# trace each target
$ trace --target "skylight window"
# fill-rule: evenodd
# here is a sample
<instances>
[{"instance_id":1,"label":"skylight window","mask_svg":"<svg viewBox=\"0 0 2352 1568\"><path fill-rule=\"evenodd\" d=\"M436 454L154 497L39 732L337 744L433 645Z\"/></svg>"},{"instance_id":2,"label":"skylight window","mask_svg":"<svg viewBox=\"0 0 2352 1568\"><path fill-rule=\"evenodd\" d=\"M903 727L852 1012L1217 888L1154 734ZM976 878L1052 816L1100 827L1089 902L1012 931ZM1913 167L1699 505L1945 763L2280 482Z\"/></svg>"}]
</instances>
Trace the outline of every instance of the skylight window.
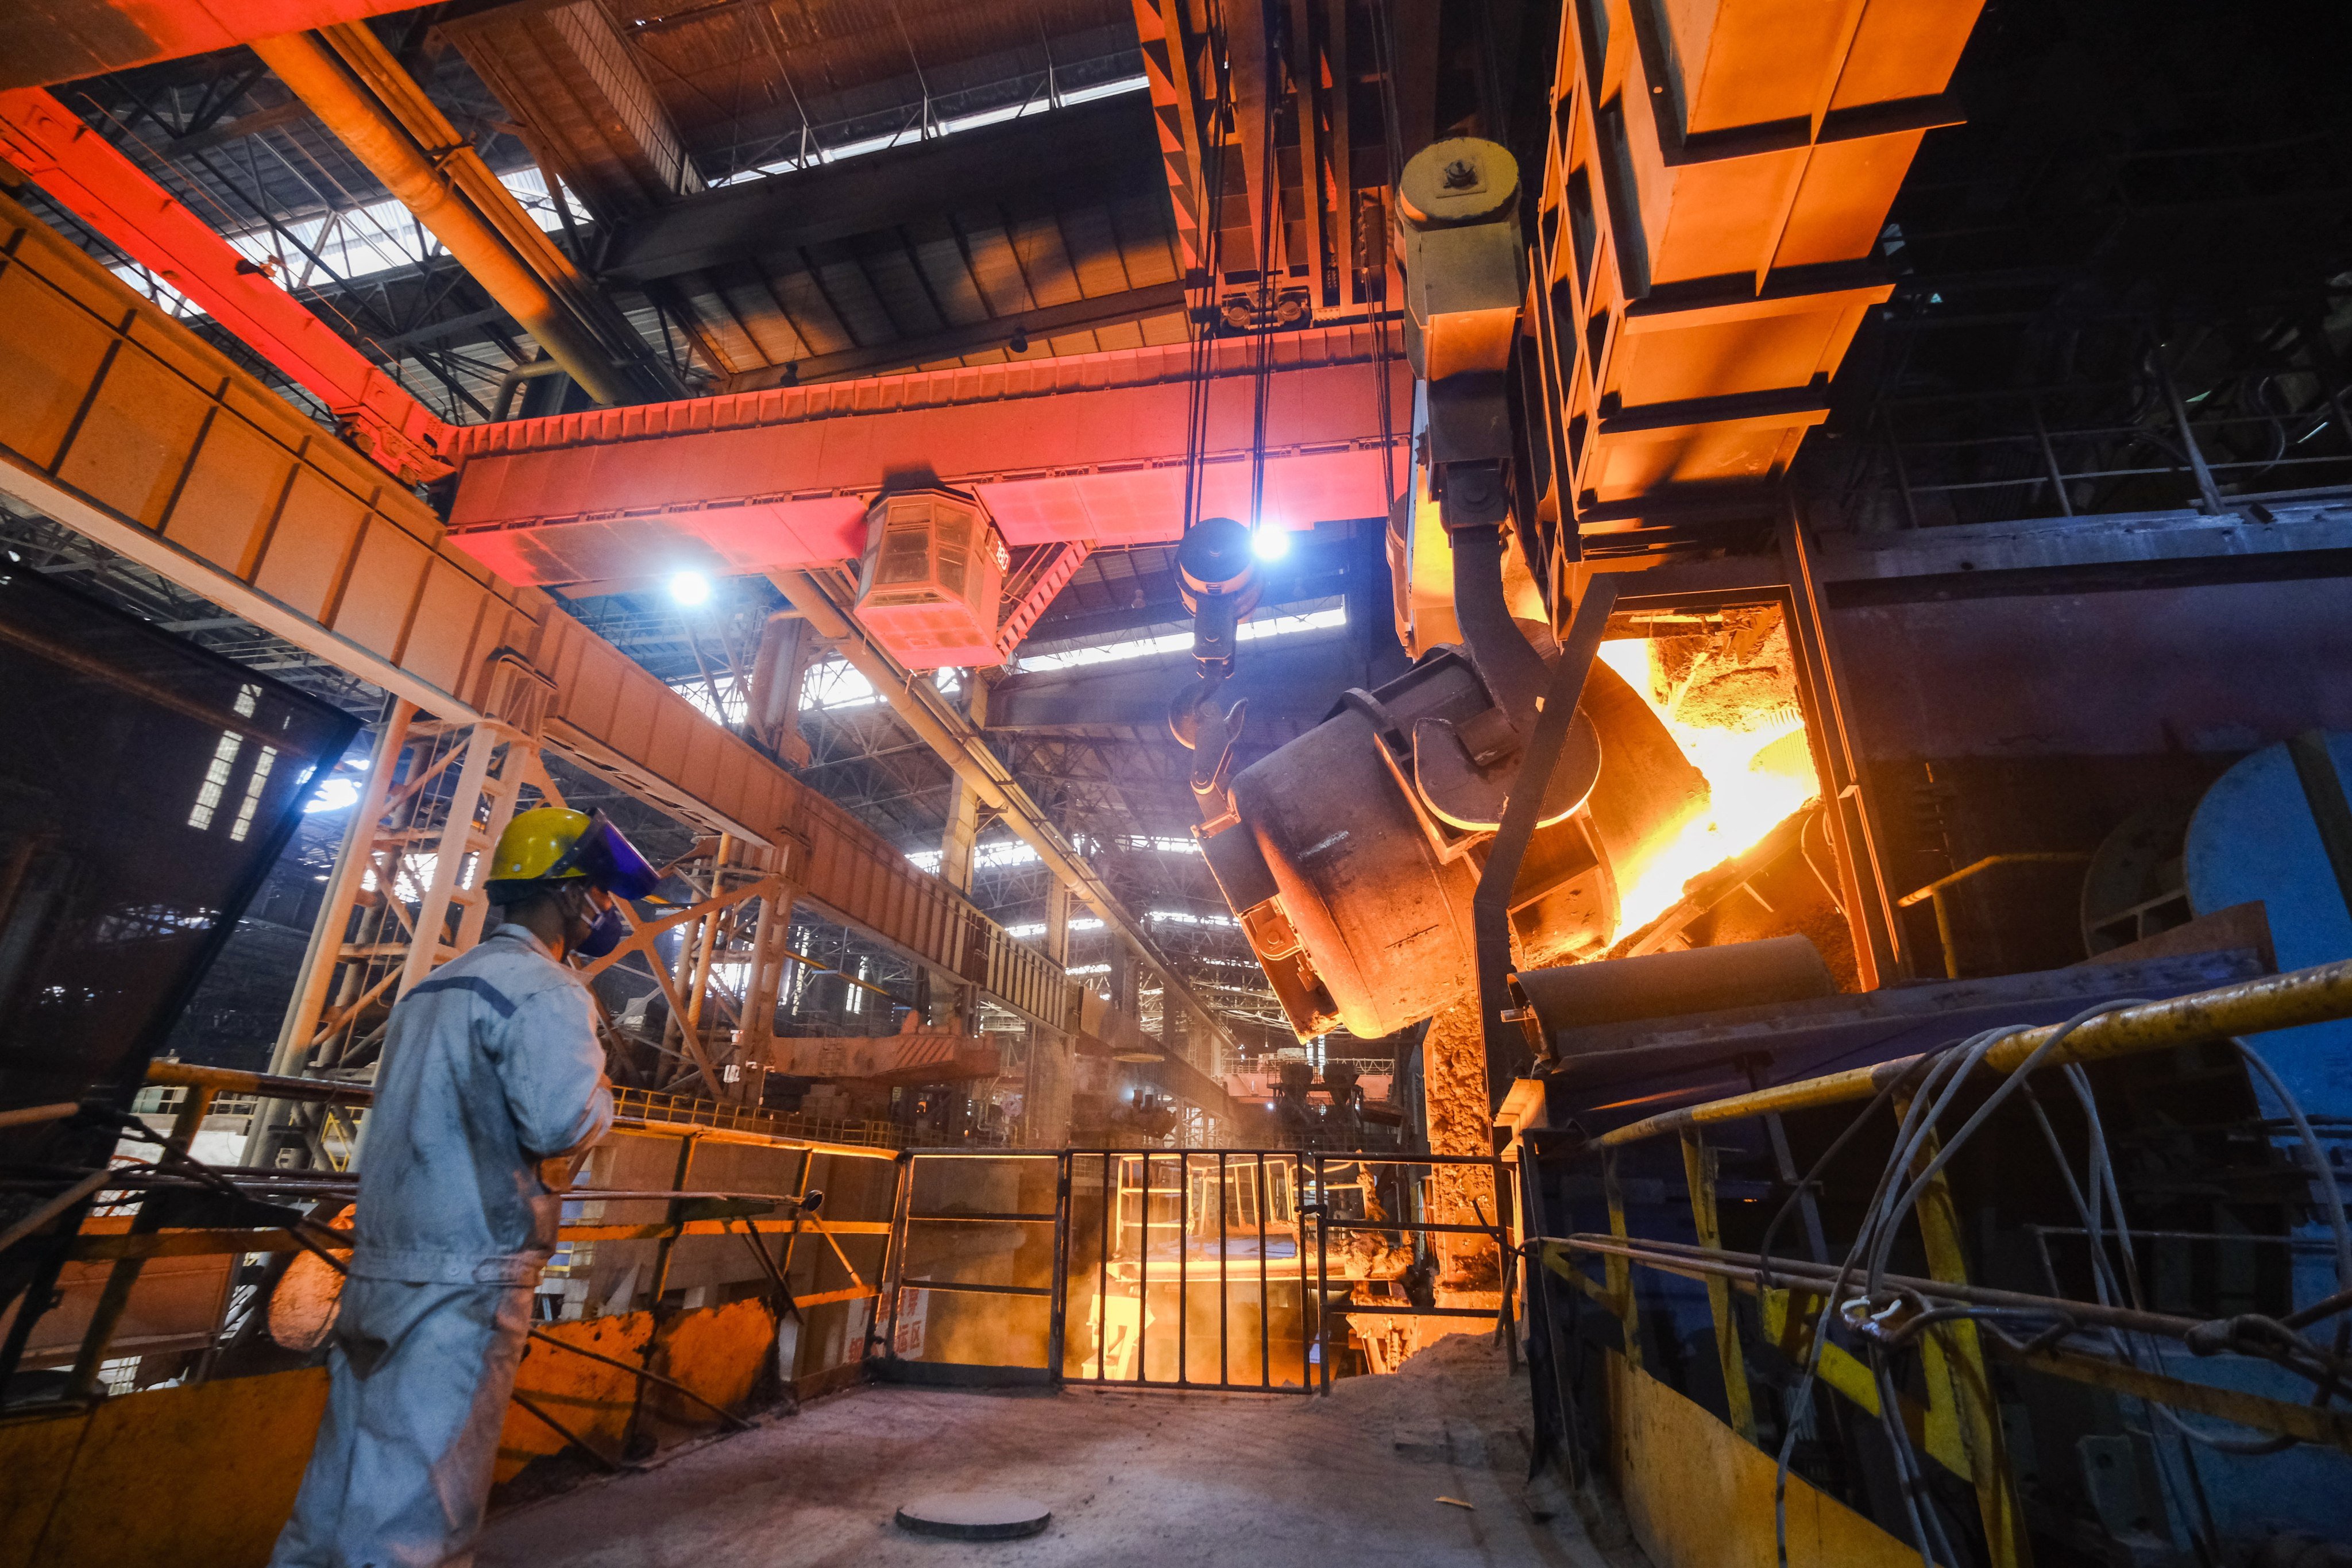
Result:
<instances>
[{"instance_id":1,"label":"skylight window","mask_svg":"<svg viewBox=\"0 0 2352 1568\"><path fill-rule=\"evenodd\" d=\"M1194 634L1187 629L1159 636L1065 648L1020 658L1015 667L1021 672L1066 669L1134 659L1190 649ZM1268 617L1246 622L1238 629L1238 641L1254 641L1338 627L1346 626L1345 605L1334 605L1297 615Z\"/></svg>"},{"instance_id":2,"label":"skylight window","mask_svg":"<svg viewBox=\"0 0 2352 1568\"><path fill-rule=\"evenodd\" d=\"M889 135L871 137L830 147L811 146L805 155L772 160L712 182L714 189L772 177L1020 119L1049 113L1055 110L1148 89L1149 79L1140 74L1056 94L1052 99L1034 97L1017 105L1007 105L962 116L930 121L928 127L919 123Z\"/></svg>"},{"instance_id":3,"label":"skylight window","mask_svg":"<svg viewBox=\"0 0 2352 1568\"><path fill-rule=\"evenodd\" d=\"M266 269L289 291L331 281L328 272L350 283L421 264L445 252L398 198L388 199L281 226L286 238L265 227L221 237L244 258ZM498 177L542 231L556 232L563 225L541 171L530 166ZM110 268L119 277L180 320L203 320L208 312L134 261ZM593 222L576 198L570 199L575 223Z\"/></svg>"}]
</instances>

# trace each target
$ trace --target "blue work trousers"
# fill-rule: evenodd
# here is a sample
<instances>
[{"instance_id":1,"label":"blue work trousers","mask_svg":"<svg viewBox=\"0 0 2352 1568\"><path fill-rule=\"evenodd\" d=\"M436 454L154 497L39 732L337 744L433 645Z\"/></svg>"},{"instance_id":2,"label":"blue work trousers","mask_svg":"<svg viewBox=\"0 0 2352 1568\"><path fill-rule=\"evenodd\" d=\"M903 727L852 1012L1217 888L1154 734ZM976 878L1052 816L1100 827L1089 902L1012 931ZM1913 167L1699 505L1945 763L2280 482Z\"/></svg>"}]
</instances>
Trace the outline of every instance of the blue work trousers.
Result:
<instances>
[{"instance_id":1,"label":"blue work trousers","mask_svg":"<svg viewBox=\"0 0 2352 1568\"><path fill-rule=\"evenodd\" d=\"M467 1568L484 1511L514 1379L530 1324L531 1293L529 1286L421 1283L354 1278L346 1282L330 1354L331 1382L327 1409L291 1518L278 1541L270 1568Z\"/></svg>"}]
</instances>

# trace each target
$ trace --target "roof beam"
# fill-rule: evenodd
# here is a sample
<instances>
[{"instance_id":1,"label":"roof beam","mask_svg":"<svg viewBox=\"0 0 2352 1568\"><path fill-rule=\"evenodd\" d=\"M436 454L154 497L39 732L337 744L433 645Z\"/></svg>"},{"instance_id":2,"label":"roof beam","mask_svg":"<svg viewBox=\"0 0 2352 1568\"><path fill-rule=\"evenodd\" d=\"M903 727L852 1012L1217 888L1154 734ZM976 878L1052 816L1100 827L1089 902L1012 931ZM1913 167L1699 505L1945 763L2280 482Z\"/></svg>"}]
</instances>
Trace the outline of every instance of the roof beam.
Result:
<instances>
[{"instance_id":1,"label":"roof beam","mask_svg":"<svg viewBox=\"0 0 2352 1568\"><path fill-rule=\"evenodd\" d=\"M256 52L352 153L417 217L498 302L599 403L614 404L683 395L684 384L649 353L623 316L549 237L369 28L353 24L257 40Z\"/></svg>"},{"instance_id":2,"label":"roof beam","mask_svg":"<svg viewBox=\"0 0 2352 1568\"><path fill-rule=\"evenodd\" d=\"M803 384L897 365L913 365L1003 346L1017 332L1034 338L1088 330L1184 309L1187 295L1181 280L1168 282L992 318L926 334L743 372L728 379L721 391L728 394L757 391L785 384Z\"/></svg>"},{"instance_id":3,"label":"roof beam","mask_svg":"<svg viewBox=\"0 0 2352 1568\"><path fill-rule=\"evenodd\" d=\"M639 58L599 0L570 0L562 4L534 6L507 5L468 14L465 9L439 23L439 29L526 130L535 160L578 193L601 221L614 222L705 188L661 98L639 66Z\"/></svg>"},{"instance_id":4,"label":"roof beam","mask_svg":"<svg viewBox=\"0 0 2352 1568\"><path fill-rule=\"evenodd\" d=\"M1015 195L1045 195L1056 204L1078 205L1155 191L1160 185L1150 104L1139 95L1122 95L813 168L741 183L674 203L656 215L617 229L604 258L601 276L622 283L636 283L889 228L919 212L989 203Z\"/></svg>"}]
</instances>

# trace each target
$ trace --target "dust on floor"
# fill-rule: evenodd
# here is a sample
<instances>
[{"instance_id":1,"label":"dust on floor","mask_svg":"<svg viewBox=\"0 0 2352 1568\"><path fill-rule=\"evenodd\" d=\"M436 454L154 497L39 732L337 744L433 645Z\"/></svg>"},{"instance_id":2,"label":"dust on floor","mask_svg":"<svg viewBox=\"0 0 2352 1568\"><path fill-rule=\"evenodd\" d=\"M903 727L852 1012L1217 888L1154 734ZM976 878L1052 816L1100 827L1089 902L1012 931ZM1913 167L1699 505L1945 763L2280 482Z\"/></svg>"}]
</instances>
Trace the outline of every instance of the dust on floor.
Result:
<instances>
[{"instance_id":1,"label":"dust on floor","mask_svg":"<svg viewBox=\"0 0 2352 1568\"><path fill-rule=\"evenodd\" d=\"M1570 1510L1540 1521L1523 1497L1529 1412L1526 1374L1510 1375L1491 1340L1464 1335L1444 1340L1391 1377L1343 1379L1327 1397L1068 1390L1058 1394L1011 1394L870 1387L681 1454L650 1472L606 1480L500 1515L481 1540L477 1568L821 1568L824 1567L1181 1568L1192 1563L1276 1568L1451 1568L1499 1563L1605 1568L1639 1559L1595 1550ZM891 1522L898 1504L924 1493L971 1489L1005 1490L1037 1499L1054 1510L1047 1531L1026 1541L970 1544L909 1536Z\"/></svg>"}]
</instances>

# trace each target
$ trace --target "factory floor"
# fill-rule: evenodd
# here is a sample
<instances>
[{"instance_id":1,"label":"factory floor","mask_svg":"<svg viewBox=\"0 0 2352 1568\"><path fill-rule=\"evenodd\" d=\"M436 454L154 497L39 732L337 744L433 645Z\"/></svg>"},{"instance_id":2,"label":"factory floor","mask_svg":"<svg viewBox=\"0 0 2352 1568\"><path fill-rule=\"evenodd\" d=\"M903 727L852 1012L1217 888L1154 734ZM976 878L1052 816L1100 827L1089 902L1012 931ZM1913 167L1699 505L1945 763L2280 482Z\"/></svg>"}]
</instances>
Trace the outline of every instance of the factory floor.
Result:
<instances>
[{"instance_id":1,"label":"factory floor","mask_svg":"<svg viewBox=\"0 0 2352 1568\"><path fill-rule=\"evenodd\" d=\"M1597 1548L1560 1495L1548 1521L1535 1517L1526 1488L1528 1387L1485 1337L1456 1336L1411 1360L1397 1376L1345 1379L1326 1397L1088 1391L1014 1394L875 1386L819 1403L794 1415L682 1453L650 1472L609 1479L500 1514L481 1540L476 1568L1146 1568L1244 1564L1256 1568L1438 1568L1493 1564L1638 1568L1647 1561L1631 1545ZM1021 1493L1052 1509L1047 1531L1029 1540L977 1543L914 1537L892 1522L898 1505L925 1493L980 1489Z\"/></svg>"}]
</instances>

